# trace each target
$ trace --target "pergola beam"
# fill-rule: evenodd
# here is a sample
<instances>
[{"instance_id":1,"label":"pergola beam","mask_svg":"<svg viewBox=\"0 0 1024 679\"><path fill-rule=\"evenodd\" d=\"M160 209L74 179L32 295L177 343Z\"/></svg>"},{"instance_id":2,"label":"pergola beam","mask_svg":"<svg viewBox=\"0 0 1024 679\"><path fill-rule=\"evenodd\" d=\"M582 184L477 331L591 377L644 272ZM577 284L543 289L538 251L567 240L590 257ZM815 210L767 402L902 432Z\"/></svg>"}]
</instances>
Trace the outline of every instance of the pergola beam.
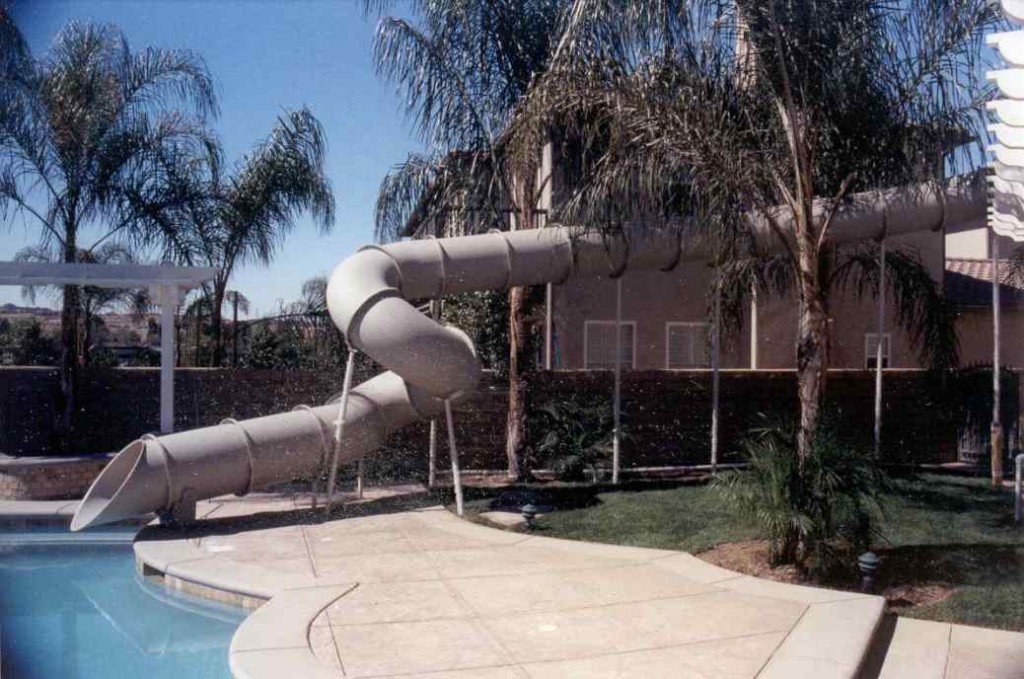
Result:
<instances>
[{"instance_id":1,"label":"pergola beam","mask_svg":"<svg viewBox=\"0 0 1024 679\"><path fill-rule=\"evenodd\" d=\"M193 288L214 277L217 270L209 267L189 267L154 265L120 264L8 262L0 262L0 285L85 285L112 288L124 288L158 286L174 286Z\"/></svg>"},{"instance_id":2,"label":"pergola beam","mask_svg":"<svg viewBox=\"0 0 1024 679\"><path fill-rule=\"evenodd\" d=\"M213 278L217 272L216 268L126 264L53 263L27 262L0 262L0 285L32 286L53 285L77 285L110 288L148 288L154 302L161 307L161 374L160 397L160 431L167 434L173 431L174 409L174 310L181 302L186 292Z\"/></svg>"}]
</instances>

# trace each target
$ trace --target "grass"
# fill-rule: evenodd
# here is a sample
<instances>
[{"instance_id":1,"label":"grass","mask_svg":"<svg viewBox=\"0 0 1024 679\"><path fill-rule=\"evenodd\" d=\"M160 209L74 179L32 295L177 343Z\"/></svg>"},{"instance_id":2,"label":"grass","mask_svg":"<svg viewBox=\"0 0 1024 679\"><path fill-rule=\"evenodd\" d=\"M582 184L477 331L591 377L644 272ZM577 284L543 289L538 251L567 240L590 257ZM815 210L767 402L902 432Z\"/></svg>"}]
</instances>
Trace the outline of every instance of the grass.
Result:
<instances>
[{"instance_id":1,"label":"grass","mask_svg":"<svg viewBox=\"0 0 1024 679\"><path fill-rule=\"evenodd\" d=\"M875 547L885 558L878 578L881 587L942 585L953 587L955 593L941 602L917 605L899 612L915 617L1024 631L1024 529L1012 524L1012 494L990 488L985 480L923 474L917 477L896 479L885 503L886 521L879 527L884 537ZM709 487L692 486L663 490L600 493L594 506L549 514L538 520L538 532L549 536L590 541L700 552L723 543L760 538L754 523L740 513L722 504Z\"/></svg>"}]
</instances>

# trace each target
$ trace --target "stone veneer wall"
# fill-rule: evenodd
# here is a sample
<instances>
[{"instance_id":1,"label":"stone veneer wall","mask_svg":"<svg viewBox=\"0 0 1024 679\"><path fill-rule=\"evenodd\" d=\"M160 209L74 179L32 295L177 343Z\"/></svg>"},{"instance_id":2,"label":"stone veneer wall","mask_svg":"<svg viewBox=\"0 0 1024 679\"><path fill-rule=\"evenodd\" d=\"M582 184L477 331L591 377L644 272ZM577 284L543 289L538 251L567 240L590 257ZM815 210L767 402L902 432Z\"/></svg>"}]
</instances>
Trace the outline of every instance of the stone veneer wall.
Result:
<instances>
[{"instance_id":1,"label":"stone veneer wall","mask_svg":"<svg viewBox=\"0 0 1024 679\"><path fill-rule=\"evenodd\" d=\"M630 371L623 374L622 404L629 435L622 448L625 468L708 463L709 454L710 376L709 371ZM320 404L338 392L342 380L339 372L182 369L176 370L176 426L179 430L215 424L227 416L241 419L274 413L303 404ZM76 454L114 452L138 436L157 429L159 401L159 374L157 369L93 369L84 371ZM888 371L885 376L884 459L897 462L949 462L957 459L957 423L932 390L922 371ZM11 455L46 455L52 448L58 393L57 370L42 368L0 368L0 453ZM749 430L797 410L794 371L736 371L722 372L721 461L736 460L735 452ZM505 467L504 441L507 401L503 380L487 377L477 398L456 410L456 434L464 469L501 469ZM872 430L874 375L867 371L835 371L830 376L828 409L844 430L869 445ZM367 460L368 476L382 480L424 478L426 469L429 424L420 423L395 434L385 450ZM611 399L611 372L556 371L529 375L529 404L534 407L571 394ZM443 425L438 429L437 464L440 471L449 469L447 437ZM12 486L26 481L8 478L2 482Z\"/></svg>"},{"instance_id":2,"label":"stone veneer wall","mask_svg":"<svg viewBox=\"0 0 1024 679\"><path fill-rule=\"evenodd\" d=\"M80 498L107 463L108 455L55 460L44 458L14 458L0 459L0 500L56 500Z\"/></svg>"}]
</instances>

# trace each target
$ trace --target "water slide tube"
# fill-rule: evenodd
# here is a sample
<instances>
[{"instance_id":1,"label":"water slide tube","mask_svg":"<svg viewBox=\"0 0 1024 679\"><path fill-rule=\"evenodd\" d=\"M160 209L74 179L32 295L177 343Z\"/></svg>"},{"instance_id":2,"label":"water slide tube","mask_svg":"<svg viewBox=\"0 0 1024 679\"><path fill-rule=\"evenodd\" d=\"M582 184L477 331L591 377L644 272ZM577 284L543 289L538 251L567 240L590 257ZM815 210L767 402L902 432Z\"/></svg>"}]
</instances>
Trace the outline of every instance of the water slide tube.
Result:
<instances>
[{"instance_id":1,"label":"water slide tube","mask_svg":"<svg viewBox=\"0 0 1024 679\"><path fill-rule=\"evenodd\" d=\"M389 434L420 419L440 416L447 398L454 404L473 396L482 370L470 339L456 328L441 325L419 312L410 301L441 298L444 294L563 282L574 276L589 277L613 274L626 268L668 271L685 260L707 261L711 251L702 240L654 233L625 242L560 227L413 241L364 248L340 263L331 275L327 291L329 313L350 344L389 370L351 389L346 411L344 436L339 449L338 463L351 463L381 446ZM197 500L233 493L241 495L266 486L316 474L330 464L338 405L325 405L160 436L146 436L127 445L93 482L70 524L73 531L148 513L189 517ZM985 217L985 193L973 188L955 188L944 191L902 189L856 194L837 211L830 228L829 240L839 243L932 230ZM778 245L764 219L751 219L753 233L766 246ZM785 227L785 212L780 211L780 221Z\"/></svg>"}]
</instances>

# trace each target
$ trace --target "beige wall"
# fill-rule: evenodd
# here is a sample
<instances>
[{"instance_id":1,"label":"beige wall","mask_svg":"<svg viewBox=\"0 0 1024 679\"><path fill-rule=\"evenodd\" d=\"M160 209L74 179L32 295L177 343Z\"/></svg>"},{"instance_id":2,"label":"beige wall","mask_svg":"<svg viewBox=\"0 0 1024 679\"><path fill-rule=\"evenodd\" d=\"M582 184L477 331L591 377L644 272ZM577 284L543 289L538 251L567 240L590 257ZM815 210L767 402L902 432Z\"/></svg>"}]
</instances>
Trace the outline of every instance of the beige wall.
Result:
<instances>
[{"instance_id":1,"label":"beige wall","mask_svg":"<svg viewBox=\"0 0 1024 679\"><path fill-rule=\"evenodd\" d=\"M636 323L636 369L662 369L666 367L666 322L707 322L709 317L707 293L710 282L710 269L704 264L686 263L672 272L627 271L623 279L623 320ZM584 367L584 323L588 320L615 321L615 282L606 278L584 279L575 279L555 288L554 303L557 368L579 369ZM865 334L876 332L877 318L875 299L869 295L859 301L852 290L837 290L832 295L830 313L831 318L832 366L836 368L863 368ZM761 299L758 308L758 369L795 368L795 343L797 324L797 302L791 299ZM914 252L922 259L936 280L941 281L944 270L944 238L940 233L925 233L901 238L889 246ZM750 324L748 314L740 331L723 335L722 368L750 368ZM892 330L891 367L904 368L919 367L918 352L907 335L896 328ZM895 320L890 299L887 303L886 326L888 333Z\"/></svg>"}]
</instances>

